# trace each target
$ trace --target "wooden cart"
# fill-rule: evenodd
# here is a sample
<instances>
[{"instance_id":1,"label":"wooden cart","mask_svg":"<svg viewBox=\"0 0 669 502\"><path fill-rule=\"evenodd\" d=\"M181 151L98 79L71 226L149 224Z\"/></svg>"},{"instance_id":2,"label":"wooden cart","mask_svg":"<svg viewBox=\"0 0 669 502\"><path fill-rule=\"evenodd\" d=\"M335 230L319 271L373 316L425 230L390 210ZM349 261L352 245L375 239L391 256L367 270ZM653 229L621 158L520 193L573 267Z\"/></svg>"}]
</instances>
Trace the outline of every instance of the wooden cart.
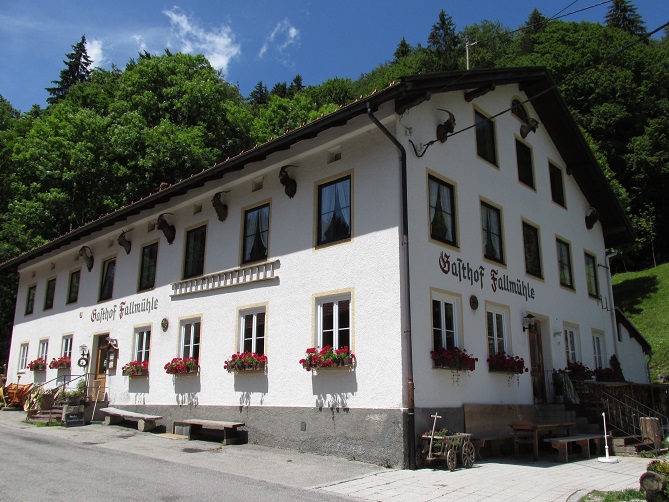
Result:
<instances>
[{"instance_id":1,"label":"wooden cart","mask_svg":"<svg viewBox=\"0 0 669 502\"><path fill-rule=\"evenodd\" d=\"M427 461L438 460L445 460L447 466L450 471L454 470L458 461L466 468L471 468L475 460L475 448L471 441L472 434L462 433L457 433L453 435L442 436L429 432L422 435L422 453Z\"/></svg>"}]
</instances>

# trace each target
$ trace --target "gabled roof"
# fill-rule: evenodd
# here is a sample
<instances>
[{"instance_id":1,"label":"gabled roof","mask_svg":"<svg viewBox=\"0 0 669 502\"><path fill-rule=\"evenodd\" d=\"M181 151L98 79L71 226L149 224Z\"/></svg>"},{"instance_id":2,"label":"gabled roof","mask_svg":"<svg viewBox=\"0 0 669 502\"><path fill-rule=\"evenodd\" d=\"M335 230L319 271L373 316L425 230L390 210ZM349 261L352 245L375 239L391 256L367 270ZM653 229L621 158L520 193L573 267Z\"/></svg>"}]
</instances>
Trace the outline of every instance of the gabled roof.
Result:
<instances>
[{"instance_id":1,"label":"gabled roof","mask_svg":"<svg viewBox=\"0 0 669 502\"><path fill-rule=\"evenodd\" d=\"M648 342L634 325L624 314L617 306L615 312L616 314L616 319L617 323L622 324L626 328L630 335L630 337L634 338L639 344L646 355L652 355L652 347L649 342Z\"/></svg>"},{"instance_id":2,"label":"gabled roof","mask_svg":"<svg viewBox=\"0 0 669 502\"><path fill-rule=\"evenodd\" d=\"M518 84L527 95L537 113L540 122L550 135L566 164L567 170L574 178L590 204L597 209L607 248L629 242L634 236L631 224L582 135L548 70L542 67L482 69L407 76L383 89L276 138L227 160L104 216L10 260L0 264L0 270L18 266L40 256L77 241L105 228L124 221L129 217L163 204L209 182L221 179L228 173L244 169L246 165L263 160L274 153L288 149L296 143L316 137L321 133L332 128L344 125L351 119L367 113L367 102L373 110L394 99L396 112L400 113L438 93L458 91L470 91L491 86Z\"/></svg>"}]
</instances>

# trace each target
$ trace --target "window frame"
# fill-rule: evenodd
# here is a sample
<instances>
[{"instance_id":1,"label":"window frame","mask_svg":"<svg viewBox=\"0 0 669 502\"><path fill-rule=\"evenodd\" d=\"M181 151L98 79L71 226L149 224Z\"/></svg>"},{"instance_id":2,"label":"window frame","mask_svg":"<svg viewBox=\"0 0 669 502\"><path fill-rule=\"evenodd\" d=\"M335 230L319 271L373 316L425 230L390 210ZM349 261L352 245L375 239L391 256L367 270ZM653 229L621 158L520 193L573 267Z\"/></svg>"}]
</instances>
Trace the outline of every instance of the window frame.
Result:
<instances>
[{"instance_id":1,"label":"window frame","mask_svg":"<svg viewBox=\"0 0 669 502\"><path fill-rule=\"evenodd\" d=\"M133 355L134 361L144 362L144 361L148 362L150 357L150 346L152 330L151 325L135 327L133 339Z\"/></svg>"},{"instance_id":2,"label":"window frame","mask_svg":"<svg viewBox=\"0 0 669 502\"><path fill-rule=\"evenodd\" d=\"M509 317L509 313L508 308L494 305L486 305L486 342L488 357L493 356L501 352L510 353L510 349L509 330L507 325ZM491 329L490 316L493 315L492 331ZM500 336L500 326L502 331Z\"/></svg>"},{"instance_id":3,"label":"window frame","mask_svg":"<svg viewBox=\"0 0 669 502\"><path fill-rule=\"evenodd\" d=\"M585 272L588 295L592 298L600 300L600 293L598 275L597 256L584 250ZM588 261L591 260L592 268ZM592 289L594 286L594 292Z\"/></svg>"},{"instance_id":4,"label":"window frame","mask_svg":"<svg viewBox=\"0 0 669 502\"><path fill-rule=\"evenodd\" d=\"M458 234L455 185L433 174L428 174L427 186L428 190L427 196L428 202L428 218L429 238L433 241L453 246L458 248ZM436 201L433 209L432 192L431 186L437 185L436 197L441 200L440 196L442 187L448 191L450 202L448 210L445 210L441 205L440 212L448 218L444 223L447 228L450 222L450 232L452 236L451 241L446 237L442 238L433 231L433 222L437 215ZM434 216L430 215L434 209Z\"/></svg>"},{"instance_id":5,"label":"window frame","mask_svg":"<svg viewBox=\"0 0 669 502\"><path fill-rule=\"evenodd\" d=\"M113 298L113 291L115 279L116 256L113 256L104 260L102 264L101 271L100 287L99 292L98 301L105 301Z\"/></svg>"},{"instance_id":6,"label":"window frame","mask_svg":"<svg viewBox=\"0 0 669 502\"><path fill-rule=\"evenodd\" d=\"M580 362L580 335L577 326L569 325L565 324L563 327L563 331L565 344L565 351L567 360L567 364Z\"/></svg>"},{"instance_id":7,"label":"window frame","mask_svg":"<svg viewBox=\"0 0 669 502\"><path fill-rule=\"evenodd\" d=\"M78 302L78 296L81 278L81 269L77 269L71 271L69 275L66 303L67 305ZM76 274L77 278L76 282L72 281Z\"/></svg>"},{"instance_id":8,"label":"window frame","mask_svg":"<svg viewBox=\"0 0 669 502\"><path fill-rule=\"evenodd\" d=\"M501 209L485 201L481 200L481 223L483 258L501 264L505 264L504 240L503 235L503 215ZM498 218L498 229L499 258L493 256L489 256L487 250L488 237L496 235L488 229L484 228L484 224L485 222L487 227L487 220L484 219L485 213L484 208L496 214ZM494 248L494 241L493 244L493 250Z\"/></svg>"},{"instance_id":9,"label":"window frame","mask_svg":"<svg viewBox=\"0 0 669 502\"><path fill-rule=\"evenodd\" d=\"M481 159L494 166L499 168L498 159L495 121L478 109L474 109L474 124L477 156ZM492 141L492 145L488 144Z\"/></svg>"},{"instance_id":10,"label":"window frame","mask_svg":"<svg viewBox=\"0 0 669 502\"><path fill-rule=\"evenodd\" d=\"M522 231L524 255L525 273L536 278L543 279L543 263L541 249L541 245L540 228L523 219L522 224ZM536 251L537 255L536 259L538 262L538 270L530 270L528 263L528 238L526 232L529 229L535 232L536 242Z\"/></svg>"},{"instance_id":11,"label":"window frame","mask_svg":"<svg viewBox=\"0 0 669 502\"><path fill-rule=\"evenodd\" d=\"M195 318L181 319L180 325L179 357L184 358L192 357L199 361L202 333L202 322L200 317L193 317ZM186 350L186 343L188 340L188 353Z\"/></svg>"},{"instance_id":12,"label":"window frame","mask_svg":"<svg viewBox=\"0 0 669 502\"><path fill-rule=\"evenodd\" d=\"M511 105L511 111L512 115L519 119L522 123L527 124L529 119L529 116L525 107L522 100L518 98L513 98Z\"/></svg>"},{"instance_id":13,"label":"window frame","mask_svg":"<svg viewBox=\"0 0 669 502\"><path fill-rule=\"evenodd\" d=\"M148 243L142 246L139 259L140 261L139 265L138 284L137 291L139 292L151 290L155 288L155 281L157 273L157 267L159 244L159 240ZM147 258L147 250L151 253ZM153 264L149 261L144 260L153 260Z\"/></svg>"},{"instance_id":14,"label":"window frame","mask_svg":"<svg viewBox=\"0 0 669 502\"><path fill-rule=\"evenodd\" d=\"M36 283L28 287L26 294L26 303L24 313L24 315L29 315L34 313L34 307L36 295Z\"/></svg>"},{"instance_id":15,"label":"window frame","mask_svg":"<svg viewBox=\"0 0 669 502\"><path fill-rule=\"evenodd\" d=\"M459 348L463 348L461 309L462 302L460 296L439 291L433 291L431 294L431 307L430 311L431 315L432 341L433 350L436 352L443 348L450 349L455 347ZM445 305L449 305L451 312L450 326L447 325L449 320L446 314L448 309L444 308ZM435 326L436 313L439 317L440 326ZM438 304L438 312L435 312L435 308ZM448 332L453 333L449 338ZM451 337L451 343L448 342Z\"/></svg>"},{"instance_id":16,"label":"window frame","mask_svg":"<svg viewBox=\"0 0 669 502\"><path fill-rule=\"evenodd\" d=\"M20 344L19 349L18 370L19 372L26 371L28 367L28 359L29 343L25 342Z\"/></svg>"},{"instance_id":17,"label":"window frame","mask_svg":"<svg viewBox=\"0 0 669 502\"><path fill-rule=\"evenodd\" d=\"M241 262L241 264L245 264L263 261L268 259L269 255L271 220L271 204L269 200L255 205L246 209L242 210ZM261 240L260 244L264 246L265 250L264 255L253 255L252 252L255 247L257 236ZM248 224L252 221L253 213L257 214L256 230L246 235L249 230ZM266 229L258 229L258 223L262 224L263 218L262 213L266 209ZM251 238L251 248L247 250L247 239ZM265 242L262 242L263 233L265 236Z\"/></svg>"},{"instance_id":18,"label":"window frame","mask_svg":"<svg viewBox=\"0 0 669 502\"><path fill-rule=\"evenodd\" d=\"M43 338L38 341L38 353L37 357L43 359L48 365L48 355L49 339L47 338Z\"/></svg>"},{"instance_id":19,"label":"window frame","mask_svg":"<svg viewBox=\"0 0 669 502\"><path fill-rule=\"evenodd\" d=\"M604 338L603 333L597 331L593 331L592 335L593 343L593 351L594 369L601 369L605 367L604 365L606 358Z\"/></svg>"},{"instance_id":20,"label":"window frame","mask_svg":"<svg viewBox=\"0 0 669 502\"><path fill-rule=\"evenodd\" d=\"M245 308L238 311L238 352L247 352L255 353L261 356L266 354L267 330L267 306L261 306ZM262 317L262 336L258 336L259 317ZM251 319L251 332L247 334L247 318ZM262 340L261 346L258 347L258 340ZM250 341L250 346L247 348L247 340Z\"/></svg>"},{"instance_id":21,"label":"window frame","mask_svg":"<svg viewBox=\"0 0 669 502\"><path fill-rule=\"evenodd\" d=\"M73 334L62 335L61 344L61 357L67 357L72 358L73 338Z\"/></svg>"},{"instance_id":22,"label":"window frame","mask_svg":"<svg viewBox=\"0 0 669 502\"><path fill-rule=\"evenodd\" d=\"M516 137L515 139L517 168L518 178L519 182L528 187L534 190L536 189L534 172L533 151L531 146ZM525 165L523 161L529 161L529 166ZM523 154L527 153L526 156L521 156L521 149Z\"/></svg>"},{"instance_id":23,"label":"window frame","mask_svg":"<svg viewBox=\"0 0 669 502\"><path fill-rule=\"evenodd\" d=\"M322 348L329 345L336 350L348 345L351 351L353 344L353 296L351 292L337 294L318 296L315 300L316 318L315 335L315 345ZM326 343L324 335L325 328L323 319L324 307L331 303L333 304L332 317L332 343ZM348 327L340 327L339 311L341 302L348 302ZM348 343L344 343L340 340L341 334L344 330L348 330Z\"/></svg>"},{"instance_id":24,"label":"window frame","mask_svg":"<svg viewBox=\"0 0 669 502\"><path fill-rule=\"evenodd\" d=\"M186 230L184 240L183 266L182 275L182 279L184 280L204 275L207 241L207 224L203 223L192 227ZM200 251L194 247L198 244L194 239L202 233L203 235L203 240ZM194 259L198 262L193 263Z\"/></svg>"},{"instance_id":25,"label":"window frame","mask_svg":"<svg viewBox=\"0 0 669 502\"><path fill-rule=\"evenodd\" d=\"M354 215L353 208L354 203L353 177L351 172L340 175L334 178L319 182L316 186L316 195L315 228L316 232L315 247L321 247L343 242L350 242L353 235L353 219ZM344 183L348 183L348 214L349 218L348 225L348 233L334 235L330 238L326 237L322 237L323 231L322 227L323 221L323 209L322 205L323 201L323 190L329 187L338 185ZM339 197L334 197L335 206L332 210L333 218L337 211L337 207L339 203ZM346 207L339 207L339 212L344 214ZM342 221L346 224L345 216ZM335 195L338 191L335 187Z\"/></svg>"},{"instance_id":26,"label":"window frame","mask_svg":"<svg viewBox=\"0 0 669 502\"><path fill-rule=\"evenodd\" d=\"M571 255L571 247L570 243L556 236L556 247L558 271L558 277L560 286L573 290L574 289L573 261ZM569 277L569 282L564 282L563 277L563 270L568 271ZM562 244L566 250L567 263L563 261L564 254L560 250Z\"/></svg>"},{"instance_id":27,"label":"window frame","mask_svg":"<svg viewBox=\"0 0 669 502\"><path fill-rule=\"evenodd\" d=\"M549 178L551 193L551 198L553 202L566 209L566 195L565 191L563 170L552 162L549 162Z\"/></svg>"},{"instance_id":28,"label":"window frame","mask_svg":"<svg viewBox=\"0 0 669 502\"><path fill-rule=\"evenodd\" d=\"M47 279L45 291L44 302L43 310L48 310L53 309L54 305L55 298L56 282L56 276L51 278Z\"/></svg>"}]
</instances>

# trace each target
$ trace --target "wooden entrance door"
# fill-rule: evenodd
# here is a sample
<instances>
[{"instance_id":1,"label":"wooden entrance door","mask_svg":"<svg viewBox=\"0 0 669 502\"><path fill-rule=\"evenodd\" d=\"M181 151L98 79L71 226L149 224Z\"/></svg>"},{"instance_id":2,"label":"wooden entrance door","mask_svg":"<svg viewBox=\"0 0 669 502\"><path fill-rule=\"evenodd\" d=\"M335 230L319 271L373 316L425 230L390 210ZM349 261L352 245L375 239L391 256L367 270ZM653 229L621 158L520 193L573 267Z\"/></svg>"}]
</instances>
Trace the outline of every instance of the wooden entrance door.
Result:
<instances>
[{"instance_id":1,"label":"wooden entrance door","mask_svg":"<svg viewBox=\"0 0 669 502\"><path fill-rule=\"evenodd\" d=\"M93 400L102 401L106 401L106 380L109 343L108 341L109 337L108 334L98 335L98 347L95 361L91 369L94 379L91 389L92 395L88 396Z\"/></svg>"},{"instance_id":2,"label":"wooden entrance door","mask_svg":"<svg viewBox=\"0 0 669 502\"><path fill-rule=\"evenodd\" d=\"M546 401L546 396L544 376L544 371L543 356L540 321L537 320L534 327L529 330L530 365L530 372L532 381L533 395L535 403L541 403Z\"/></svg>"}]
</instances>

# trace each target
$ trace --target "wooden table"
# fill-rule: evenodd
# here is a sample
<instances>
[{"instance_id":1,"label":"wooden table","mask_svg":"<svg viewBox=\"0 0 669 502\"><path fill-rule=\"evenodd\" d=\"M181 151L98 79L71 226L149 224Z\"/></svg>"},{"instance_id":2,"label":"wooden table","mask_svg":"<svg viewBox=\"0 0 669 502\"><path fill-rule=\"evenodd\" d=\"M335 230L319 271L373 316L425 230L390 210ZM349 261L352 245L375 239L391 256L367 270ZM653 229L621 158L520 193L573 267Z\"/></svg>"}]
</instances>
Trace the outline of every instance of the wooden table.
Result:
<instances>
[{"instance_id":1,"label":"wooden table","mask_svg":"<svg viewBox=\"0 0 669 502\"><path fill-rule=\"evenodd\" d=\"M548 423L520 422L514 422L508 425L513 429L514 443L514 456L518 458L519 449L518 444L524 441L518 436L518 432L531 432L533 436L533 455L536 462L539 458L539 435L542 433L552 433L556 431L565 431L567 436L569 436L572 428L575 424L570 422Z\"/></svg>"}]
</instances>

